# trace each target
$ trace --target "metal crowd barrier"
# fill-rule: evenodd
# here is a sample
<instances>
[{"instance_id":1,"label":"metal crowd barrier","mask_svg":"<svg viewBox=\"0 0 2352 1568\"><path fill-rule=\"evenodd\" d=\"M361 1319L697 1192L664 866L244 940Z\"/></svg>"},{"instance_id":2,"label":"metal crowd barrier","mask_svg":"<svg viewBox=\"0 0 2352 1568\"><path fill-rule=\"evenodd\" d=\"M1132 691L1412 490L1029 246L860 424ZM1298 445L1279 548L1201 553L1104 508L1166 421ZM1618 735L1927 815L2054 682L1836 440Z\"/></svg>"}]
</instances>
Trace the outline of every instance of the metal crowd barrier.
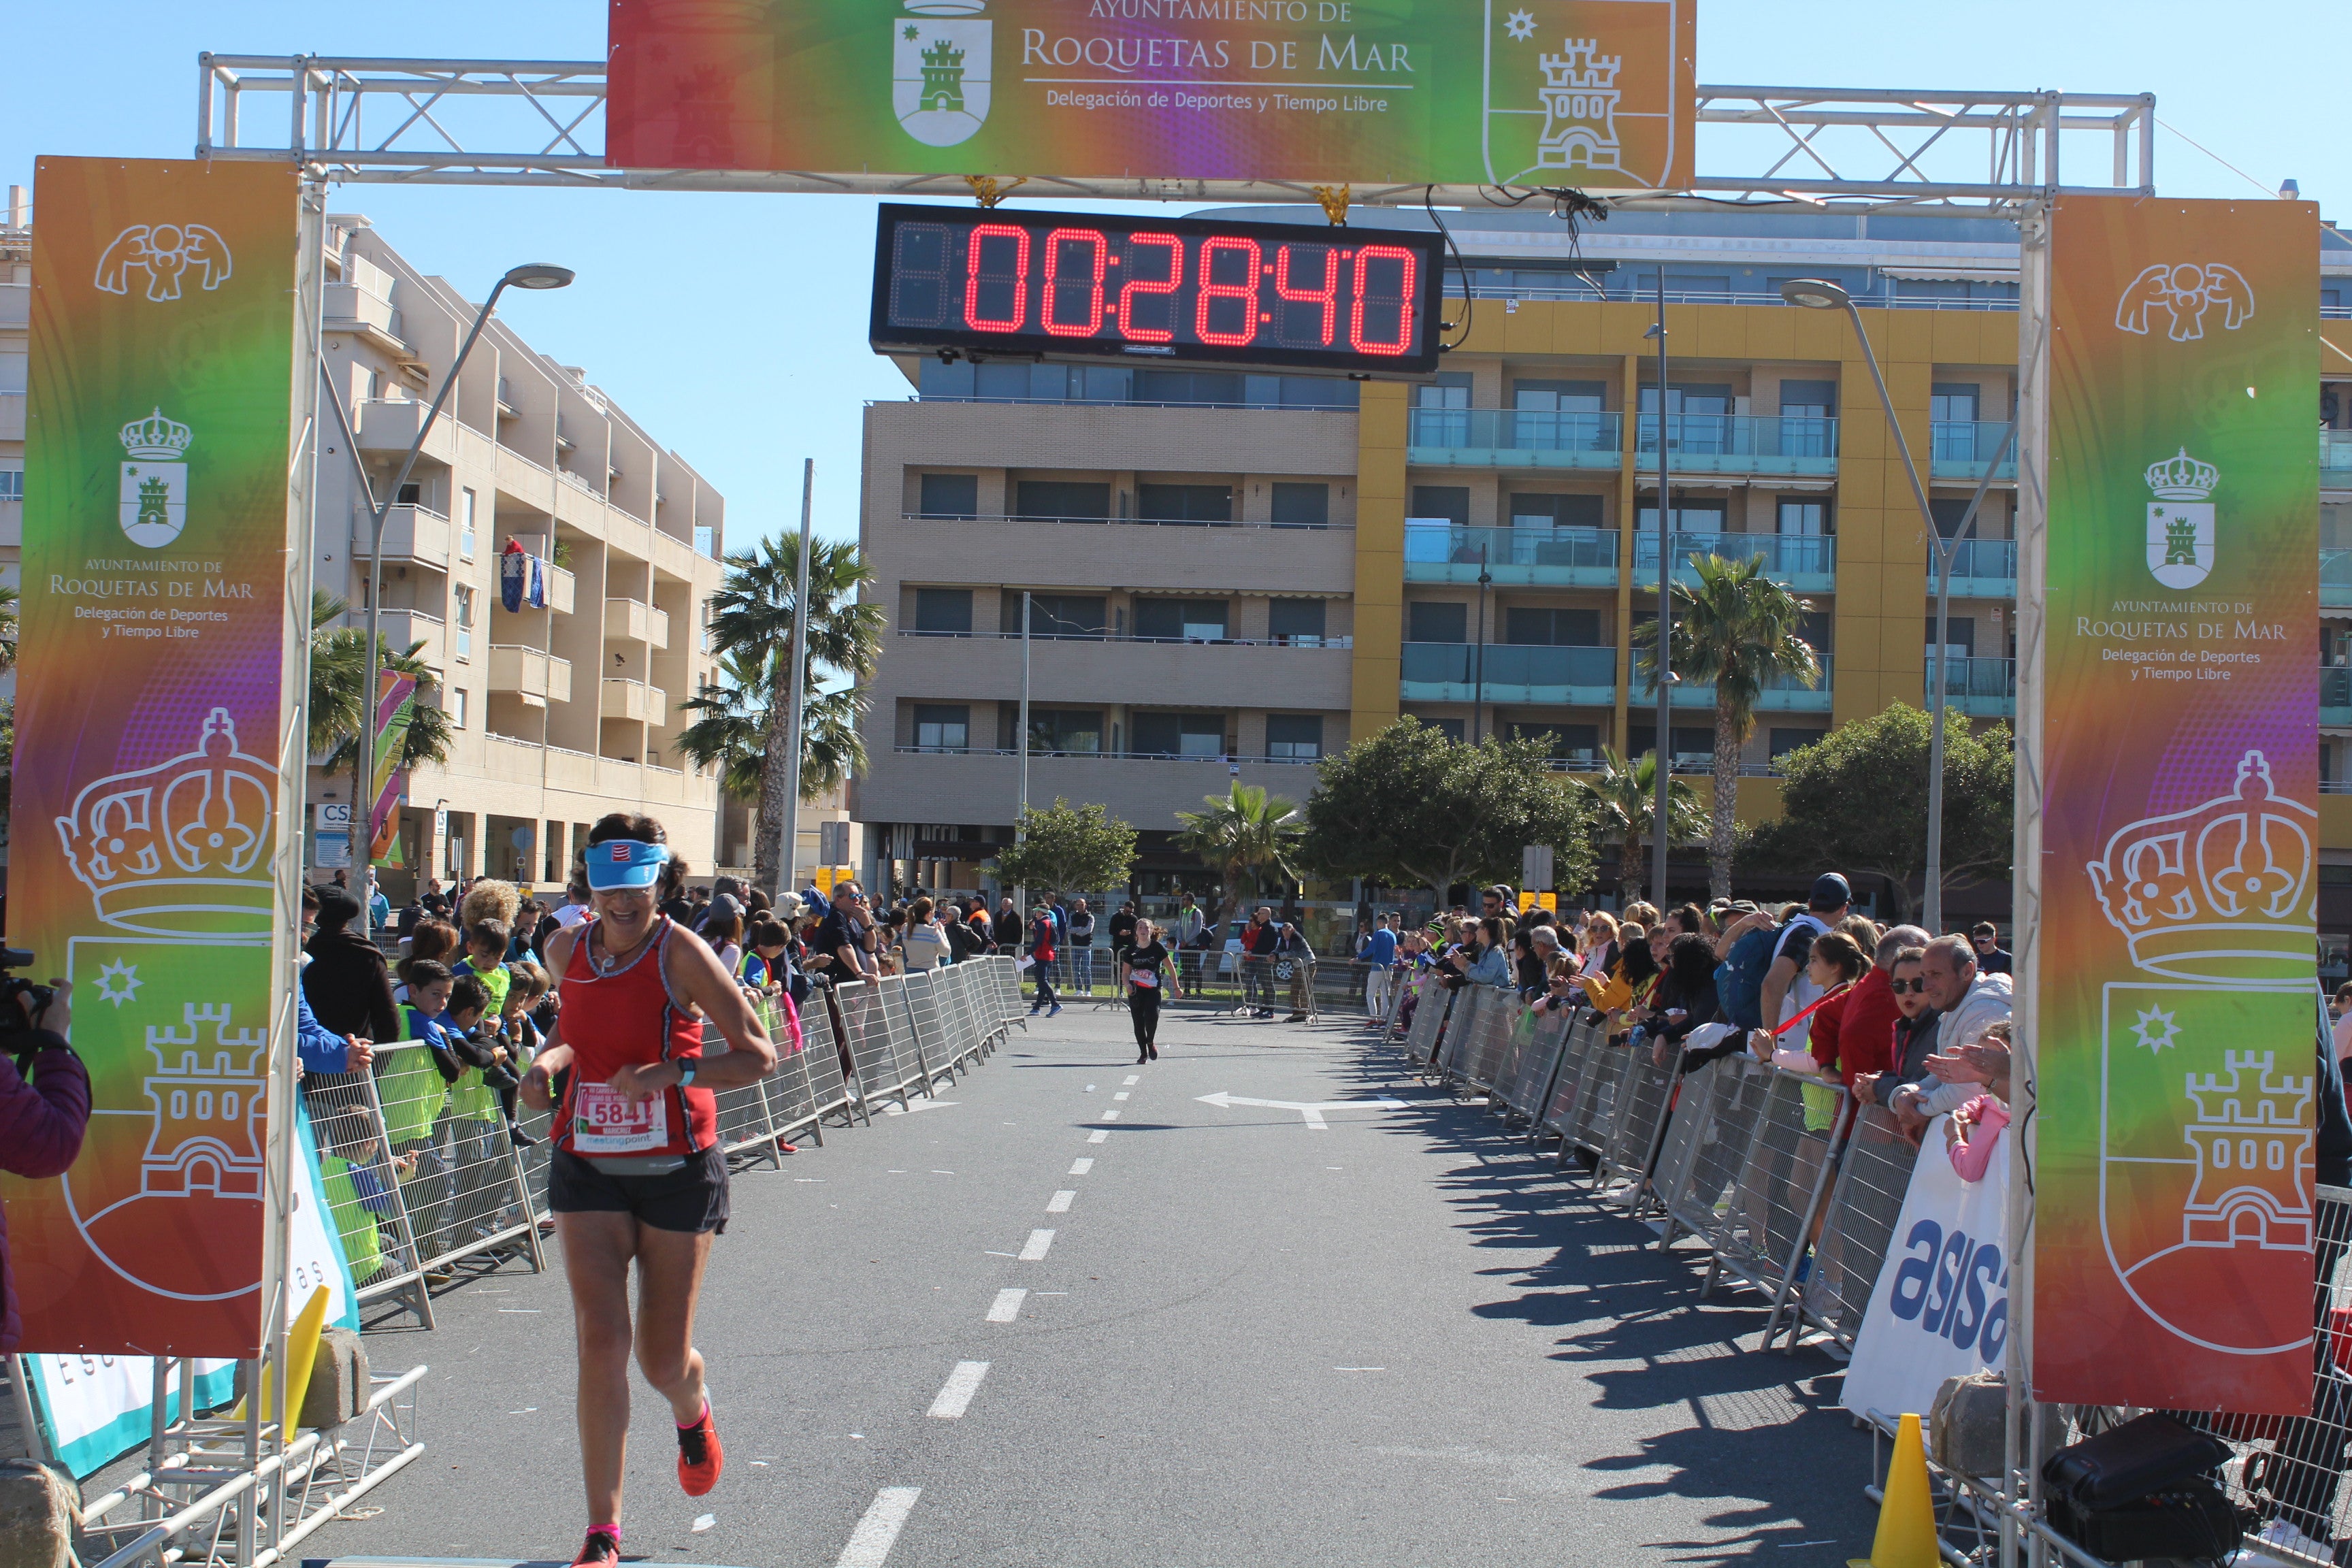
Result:
<instances>
[{"instance_id":1,"label":"metal crowd barrier","mask_svg":"<svg viewBox=\"0 0 2352 1568\"><path fill-rule=\"evenodd\" d=\"M1414 984L1418 999L1405 1038L1405 1053L1416 1070L1425 1076L1434 1073L1437 1053L1442 1046L1447 1016L1457 995L1433 976L1423 976Z\"/></svg>"},{"instance_id":2,"label":"metal crowd barrier","mask_svg":"<svg viewBox=\"0 0 2352 1568\"><path fill-rule=\"evenodd\" d=\"M1822 1235L1814 1249L1814 1264L1802 1289L1790 1302L1788 1342L1792 1349L1808 1326L1829 1335L1843 1350L1852 1351L1906 1194L1917 1152L1891 1111L1874 1105L1864 1105L1848 1133ZM1766 1342L1770 1343L1776 1325L1768 1325Z\"/></svg>"},{"instance_id":3,"label":"metal crowd barrier","mask_svg":"<svg viewBox=\"0 0 2352 1568\"><path fill-rule=\"evenodd\" d=\"M435 1323L429 1287L452 1278L457 1267L491 1268L518 1258L542 1269L550 1118L542 1111L521 1119L536 1144L518 1150L508 1137L496 1095L470 1070L453 1086L444 1083L428 1050L418 1041L377 1046L375 1067L366 1073L306 1073L302 1089L318 1142L327 1207L342 1237L361 1303L394 1299L426 1329ZM826 1118L867 1111L874 1102L932 1092L939 1079L976 1065L1003 1039L1020 1006L1011 959L987 956L925 973L835 988L856 1076L843 1073L831 1010L815 992L801 1015L802 1044L796 1050L781 1006L763 1001L757 1008L780 1054L773 1075L716 1095L720 1145L732 1163L780 1163L785 1142L807 1131L821 1143Z\"/></svg>"}]
</instances>

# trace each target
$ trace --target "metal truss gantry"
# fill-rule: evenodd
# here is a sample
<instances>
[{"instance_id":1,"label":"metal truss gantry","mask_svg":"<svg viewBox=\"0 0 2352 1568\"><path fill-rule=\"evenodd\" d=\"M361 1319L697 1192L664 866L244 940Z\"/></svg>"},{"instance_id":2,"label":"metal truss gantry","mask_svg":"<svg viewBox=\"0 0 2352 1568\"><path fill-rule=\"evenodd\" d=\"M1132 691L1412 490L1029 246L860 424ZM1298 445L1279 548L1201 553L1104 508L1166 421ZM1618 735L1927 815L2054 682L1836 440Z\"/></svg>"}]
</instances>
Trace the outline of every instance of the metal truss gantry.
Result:
<instances>
[{"instance_id":1,"label":"metal truss gantry","mask_svg":"<svg viewBox=\"0 0 2352 1568\"><path fill-rule=\"evenodd\" d=\"M965 176L615 168L604 161L607 74L603 62L204 55L199 56L198 158L300 163L331 182L961 196L971 194ZM1614 205L1645 207L1734 205L1915 211L1967 216L2010 211L2067 193L2154 194L2154 95L1700 86L1696 92L1700 163L1734 172L1700 174L1685 192L1603 192ZM1131 200L1301 202L1317 199L1311 184L1286 180L1074 179L1026 173L1025 190L1034 196ZM1503 195L1492 186L1358 186L1355 205L1479 204ZM2063 183L2061 152L2074 143L2074 168L2097 171L2092 182ZM1001 185L1027 172L992 171Z\"/></svg>"}]
</instances>

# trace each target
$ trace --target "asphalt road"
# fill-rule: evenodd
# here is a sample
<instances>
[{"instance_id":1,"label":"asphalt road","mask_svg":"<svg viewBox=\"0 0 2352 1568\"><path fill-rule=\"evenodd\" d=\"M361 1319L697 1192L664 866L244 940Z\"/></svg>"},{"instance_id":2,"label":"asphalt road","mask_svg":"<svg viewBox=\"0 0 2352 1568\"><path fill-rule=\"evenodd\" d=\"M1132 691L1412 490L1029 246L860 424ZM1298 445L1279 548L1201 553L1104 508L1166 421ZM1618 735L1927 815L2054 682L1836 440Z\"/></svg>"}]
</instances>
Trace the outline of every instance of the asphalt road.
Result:
<instances>
[{"instance_id":1,"label":"asphalt road","mask_svg":"<svg viewBox=\"0 0 2352 1568\"><path fill-rule=\"evenodd\" d=\"M678 1492L664 1402L637 1390L624 1552L655 1562L845 1568L1182 1568L1761 1562L1795 1568L1866 1554L1875 1513L1862 1497L1871 1443L1833 1408L1836 1366L1816 1352L1758 1352L1763 1308L1747 1294L1699 1297L1700 1264L1652 1250L1650 1230L1596 1206L1479 1109L1417 1086L1352 1028L1171 1016L1157 1064L1136 1067L1125 1015L1075 1006L1029 1029L933 1102L735 1177L732 1224L716 1246L698 1325L729 1466L710 1497ZM384 1511L314 1535L303 1556L414 1555L568 1561L584 1526L572 1433L571 1331L561 1277L510 1270L443 1296L437 1331L371 1335L378 1373L425 1362L423 1458L369 1499ZM1321 1131L1297 1110L1203 1102L1216 1095L1327 1105Z\"/></svg>"}]
</instances>

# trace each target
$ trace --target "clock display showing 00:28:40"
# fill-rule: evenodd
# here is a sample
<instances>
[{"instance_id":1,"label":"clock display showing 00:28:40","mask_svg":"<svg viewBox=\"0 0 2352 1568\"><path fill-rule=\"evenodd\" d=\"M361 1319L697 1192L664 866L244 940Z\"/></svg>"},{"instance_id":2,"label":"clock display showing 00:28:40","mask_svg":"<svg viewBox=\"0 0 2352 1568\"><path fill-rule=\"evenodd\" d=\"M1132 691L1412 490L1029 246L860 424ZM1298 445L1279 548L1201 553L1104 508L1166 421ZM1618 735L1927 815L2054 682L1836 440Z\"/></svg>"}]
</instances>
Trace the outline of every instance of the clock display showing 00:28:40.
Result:
<instances>
[{"instance_id":1,"label":"clock display showing 00:28:40","mask_svg":"<svg viewBox=\"0 0 2352 1568\"><path fill-rule=\"evenodd\" d=\"M1405 359L1421 358L1426 271L1421 252L1405 245L1315 241L1239 234L1190 234L1163 229L992 221L900 223L889 241L887 326L973 334L1047 352L1092 344L1147 353L1174 349Z\"/></svg>"}]
</instances>

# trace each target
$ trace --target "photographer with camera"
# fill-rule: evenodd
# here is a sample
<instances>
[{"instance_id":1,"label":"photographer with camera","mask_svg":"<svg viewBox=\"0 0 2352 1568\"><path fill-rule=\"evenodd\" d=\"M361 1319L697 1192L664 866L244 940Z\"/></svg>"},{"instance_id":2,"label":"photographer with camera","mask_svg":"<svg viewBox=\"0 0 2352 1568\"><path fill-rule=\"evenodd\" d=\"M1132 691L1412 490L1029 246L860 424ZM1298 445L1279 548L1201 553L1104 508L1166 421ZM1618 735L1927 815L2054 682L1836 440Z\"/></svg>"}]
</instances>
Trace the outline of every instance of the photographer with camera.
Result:
<instances>
[{"instance_id":1,"label":"photographer with camera","mask_svg":"<svg viewBox=\"0 0 2352 1568\"><path fill-rule=\"evenodd\" d=\"M78 1157L90 1112L90 1086L86 1068L69 1047L69 983L54 979L47 988L10 979L0 1006L22 1010L14 1016L0 1015L0 1171L35 1181L61 1175ZM9 1266L5 1206L0 1206L0 1355L16 1351L23 1331ZM23 967L35 962L30 952L0 948L0 968Z\"/></svg>"}]
</instances>

